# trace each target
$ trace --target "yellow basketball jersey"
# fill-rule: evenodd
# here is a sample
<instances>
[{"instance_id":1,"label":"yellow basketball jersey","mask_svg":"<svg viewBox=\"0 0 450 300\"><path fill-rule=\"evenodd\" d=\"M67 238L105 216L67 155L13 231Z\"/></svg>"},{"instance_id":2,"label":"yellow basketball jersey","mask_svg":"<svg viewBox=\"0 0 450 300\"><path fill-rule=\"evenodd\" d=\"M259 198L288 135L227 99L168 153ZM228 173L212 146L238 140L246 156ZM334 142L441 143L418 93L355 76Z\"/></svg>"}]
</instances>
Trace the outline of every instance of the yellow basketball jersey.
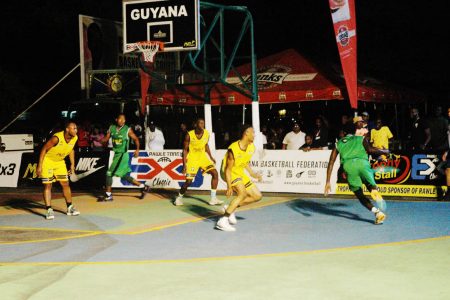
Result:
<instances>
[{"instance_id":1,"label":"yellow basketball jersey","mask_svg":"<svg viewBox=\"0 0 450 300\"><path fill-rule=\"evenodd\" d=\"M234 173L243 173L245 168L246 168L250 161L255 151L255 147L253 143L249 144L246 150L245 151L241 149L239 145L239 141L236 141L230 145L228 149L232 151L234 158L234 165L232 171Z\"/></svg>"},{"instance_id":2,"label":"yellow basketball jersey","mask_svg":"<svg viewBox=\"0 0 450 300\"><path fill-rule=\"evenodd\" d=\"M204 128L204 132L201 138L197 138L196 133L195 135L195 130L192 130L188 132L190 138L189 149L189 154L192 155L200 154L205 152L205 148L209 140L210 135L208 131Z\"/></svg>"},{"instance_id":3,"label":"yellow basketball jersey","mask_svg":"<svg viewBox=\"0 0 450 300\"><path fill-rule=\"evenodd\" d=\"M53 161L60 161L64 160L65 157L70 154L76 144L78 137L76 136L69 141L69 143L67 143L64 137L64 131L54 133L54 137L55 136L59 139L58 144L49 149L45 156L47 158Z\"/></svg>"}]
</instances>

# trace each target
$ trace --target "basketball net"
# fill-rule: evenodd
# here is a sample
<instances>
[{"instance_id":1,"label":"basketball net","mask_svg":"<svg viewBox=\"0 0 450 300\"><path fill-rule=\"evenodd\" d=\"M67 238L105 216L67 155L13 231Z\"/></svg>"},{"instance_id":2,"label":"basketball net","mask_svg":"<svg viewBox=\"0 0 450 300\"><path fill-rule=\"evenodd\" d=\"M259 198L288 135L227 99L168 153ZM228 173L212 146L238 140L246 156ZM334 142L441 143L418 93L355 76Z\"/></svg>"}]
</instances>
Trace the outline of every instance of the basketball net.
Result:
<instances>
[{"instance_id":1,"label":"basketball net","mask_svg":"<svg viewBox=\"0 0 450 300\"><path fill-rule=\"evenodd\" d=\"M137 49L141 52L142 52L143 56L145 62L153 62L155 56L157 52L164 49L164 45L162 42L156 41L143 41L141 42L137 42L136 45Z\"/></svg>"}]
</instances>

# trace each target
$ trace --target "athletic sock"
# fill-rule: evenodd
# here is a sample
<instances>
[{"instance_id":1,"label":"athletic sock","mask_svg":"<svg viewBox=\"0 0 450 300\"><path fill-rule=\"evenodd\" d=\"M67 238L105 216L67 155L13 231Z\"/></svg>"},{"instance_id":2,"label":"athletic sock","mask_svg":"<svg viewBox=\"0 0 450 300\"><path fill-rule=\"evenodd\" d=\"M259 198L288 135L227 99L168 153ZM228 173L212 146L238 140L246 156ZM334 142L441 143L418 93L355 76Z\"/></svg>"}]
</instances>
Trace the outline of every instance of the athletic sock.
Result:
<instances>
[{"instance_id":1,"label":"athletic sock","mask_svg":"<svg viewBox=\"0 0 450 300\"><path fill-rule=\"evenodd\" d=\"M110 192L106 192L106 194L108 197L112 195L112 193Z\"/></svg>"},{"instance_id":2,"label":"athletic sock","mask_svg":"<svg viewBox=\"0 0 450 300\"><path fill-rule=\"evenodd\" d=\"M184 195L180 193L179 192L178 197L182 198Z\"/></svg>"},{"instance_id":3,"label":"athletic sock","mask_svg":"<svg viewBox=\"0 0 450 300\"><path fill-rule=\"evenodd\" d=\"M138 186L140 188L144 188L146 186L142 183Z\"/></svg>"},{"instance_id":4,"label":"athletic sock","mask_svg":"<svg viewBox=\"0 0 450 300\"><path fill-rule=\"evenodd\" d=\"M72 202L68 203L70 202L66 202L67 208L69 208L72 204Z\"/></svg>"},{"instance_id":5,"label":"athletic sock","mask_svg":"<svg viewBox=\"0 0 450 300\"><path fill-rule=\"evenodd\" d=\"M377 213L381 211L377 208L375 207L374 206L371 210L375 215Z\"/></svg>"},{"instance_id":6,"label":"athletic sock","mask_svg":"<svg viewBox=\"0 0 450 300\"><path fill-rule=\"evenodd\" d=\"M216 198L216 190L211 189L211 197L212 199Z\"/></svg>"}]
</instances>

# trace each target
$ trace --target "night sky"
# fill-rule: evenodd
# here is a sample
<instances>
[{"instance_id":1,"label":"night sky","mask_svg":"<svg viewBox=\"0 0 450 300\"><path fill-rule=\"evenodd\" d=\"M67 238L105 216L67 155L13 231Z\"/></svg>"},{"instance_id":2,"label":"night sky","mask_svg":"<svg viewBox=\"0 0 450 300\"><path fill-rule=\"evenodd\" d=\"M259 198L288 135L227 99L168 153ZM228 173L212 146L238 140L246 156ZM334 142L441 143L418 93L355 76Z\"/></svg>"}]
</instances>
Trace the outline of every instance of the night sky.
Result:
<instances>
[{"instance_id":1,"label":"night sky","mask_svg":"<svg viewBox=\"0 0 450 300\"><path fill-rule=\"evenodd\" d=\"M388 0L382 1L356 0L358 51L358 69L360 73L379 79L419 90L426 93L432 101L448 101L450 94L449 58L448 33L448 13L446 9L446 1L418 1ZM3 4L0 14L4 50L8 53L2 55L0 61L0 92L2 100L2 124L5 120L4 106L13 111L20 111L26 103L32 102L79 62L78 29L78 14L82 14L121 21L121 1L113 0L80 0L76 1L52 0L8 1ZM255 24L256 42L256 50L258 59L288 48L294 48L317 63L330 65L340 63L327 0L271 1L252 0L246 1L229 1L209 1L216 3L247 6L253 14ZM56 90L50 97L60 99L75 98L79 97L79 71L70 77L63 87ZM4 99L14 100L6 103Z\"/></svg>"}]
</instances>

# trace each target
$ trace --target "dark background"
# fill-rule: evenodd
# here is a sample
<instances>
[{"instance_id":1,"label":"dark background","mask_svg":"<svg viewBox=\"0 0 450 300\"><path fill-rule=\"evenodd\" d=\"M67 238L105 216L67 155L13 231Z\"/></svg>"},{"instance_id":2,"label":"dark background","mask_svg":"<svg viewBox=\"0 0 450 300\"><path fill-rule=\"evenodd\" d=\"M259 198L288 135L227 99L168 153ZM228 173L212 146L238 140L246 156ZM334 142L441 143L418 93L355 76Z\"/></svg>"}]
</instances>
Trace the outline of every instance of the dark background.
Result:
<instances>
[{"instance_id":1,"label":"dark background","mask_svg":"<svg viewBox=\"0 0 450 300\"><path fill-rule=\"evenodd\" d=\"M2 4L0 15L0 24L3 40L3 53L0 57L0 126L2 127L36 99L79 62L78 14L80 14L121 21L121 1L115 0L39 0L24 1L8 1ZM356 0L358 51L358 71L369 76L424 92L431 102L448 103L450 98L448 29L449 21L446 1L405 1L401 0L371 1ZM291 47L320 64L340 64L327 0L271 1L213 1L215 3L247 6L254 16L256 51L259 58ZM58 111L80 97L79 82L79 71L76 71L40 103L35 109L46 115L46 120L52 119Z\"/></svg>"}]
</instances>

